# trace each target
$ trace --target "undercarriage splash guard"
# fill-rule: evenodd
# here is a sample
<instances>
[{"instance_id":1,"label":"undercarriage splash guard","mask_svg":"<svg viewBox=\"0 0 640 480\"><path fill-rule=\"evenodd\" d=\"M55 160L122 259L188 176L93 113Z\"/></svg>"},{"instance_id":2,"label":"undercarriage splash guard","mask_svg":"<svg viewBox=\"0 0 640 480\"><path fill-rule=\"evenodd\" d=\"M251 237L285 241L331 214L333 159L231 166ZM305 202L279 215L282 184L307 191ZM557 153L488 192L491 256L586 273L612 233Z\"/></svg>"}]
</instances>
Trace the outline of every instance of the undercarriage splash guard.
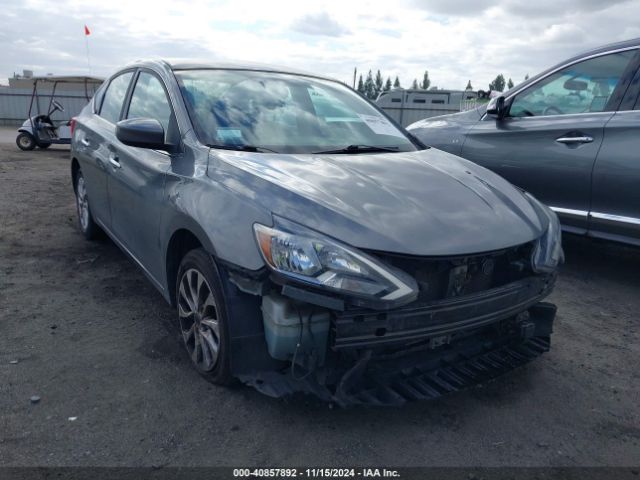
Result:
<instances>
[{"instance_id":1,"label":"undercarriage splash guard","mask_svg":"<svg viewBox=\"0 0 640 480\"><path fill-rule=\"evenodd\" d=\"M398 406L410 401L432 399L486 382L527 363L549 350L551 331L556 309L554 305L540 302L530 310L530 323L515 337L497 339L486 332L471 335L453 345L436 352L419 352L397 355L378 356L371 350L360 350L357 360L350 363L350 368L341 372L336 382L322 381L330 376L323 372L314 372L301 379L293 377L289 368L284 372L265 372L239 376L242 382L269 396L282 397L300 393L311 394L326 402L333 402L342 407L358 405L387 406Z\"/></svg>"}]
</instances>

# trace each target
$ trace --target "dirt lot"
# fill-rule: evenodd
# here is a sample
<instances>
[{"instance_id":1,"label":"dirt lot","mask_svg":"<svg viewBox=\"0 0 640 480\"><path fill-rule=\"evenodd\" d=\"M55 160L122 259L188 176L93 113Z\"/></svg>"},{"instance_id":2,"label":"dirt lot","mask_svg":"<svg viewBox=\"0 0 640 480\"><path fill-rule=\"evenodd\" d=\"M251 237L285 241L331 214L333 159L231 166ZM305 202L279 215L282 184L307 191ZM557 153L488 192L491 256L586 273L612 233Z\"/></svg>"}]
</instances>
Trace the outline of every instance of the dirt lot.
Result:
<instances>
[{"instance_id":1,"label":"dirt lot","mask_svg":"<svg viewBox=\"0 0 640 480\"><path fill-rule=\"evenodd\" d=\"M133 264L109 241L85 242L77 229L67 150L19 152L13 144L0 145L0 465L272 465L490 466L507 465L531 466L640 465L640 377L639 372L640 250L570 238L565 243L567 261L552 300L560 306L551 352L533 363L490 384L432 402L412 404L400 409L367 409L333 410L313 400L276 401L245 387L226 389L209 385L192 370L170 325L174 313ZM36 405L29 401L33 394L42 398Z\"/></svg>"}]
</instances>

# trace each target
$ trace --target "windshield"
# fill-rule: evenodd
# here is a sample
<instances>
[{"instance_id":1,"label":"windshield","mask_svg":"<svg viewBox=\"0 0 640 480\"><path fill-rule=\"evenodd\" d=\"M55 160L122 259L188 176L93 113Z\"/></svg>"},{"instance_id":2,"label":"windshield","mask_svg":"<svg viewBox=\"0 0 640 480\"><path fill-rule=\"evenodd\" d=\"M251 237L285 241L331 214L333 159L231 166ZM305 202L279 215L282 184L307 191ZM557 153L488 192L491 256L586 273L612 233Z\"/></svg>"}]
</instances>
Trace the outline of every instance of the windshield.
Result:
<instances>
[{"instance_id":1,"label":"windshield","mask_svg":"<svg viewBox=\"0 0 640 480\"><path fill-rule=\"evenodd\" d=\"M203 142L209 145L230 148L254 147L259 151L268 151L288 153L309 153L343 149L351 145L351 151L370 151L376 148L403 151L412 151L417 149L406 135L370 104L348 88L336 82L289 74L239 70L182 70L175 73L198 135Z\"/></svg>"}]
</instances>

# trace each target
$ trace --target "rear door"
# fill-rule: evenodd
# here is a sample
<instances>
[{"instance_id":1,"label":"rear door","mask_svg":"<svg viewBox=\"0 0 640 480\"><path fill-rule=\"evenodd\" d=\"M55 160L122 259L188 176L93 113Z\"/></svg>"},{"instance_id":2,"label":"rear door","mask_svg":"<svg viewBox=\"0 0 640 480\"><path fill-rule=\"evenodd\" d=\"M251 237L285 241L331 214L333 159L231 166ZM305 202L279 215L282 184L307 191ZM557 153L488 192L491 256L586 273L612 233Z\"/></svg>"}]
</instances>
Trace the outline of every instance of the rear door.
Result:
<instances>
[{"instance_id":1,"label":"rear door","mask_svg":"<svg viewBox=\"0 0 640 480\"><path fill-rule=\"evenodd\" d=\"M113 156L111 160L111 174L109 178L109 193L113 232L148 274L160 285L159 279L162 271L163 257L160 247L159 230L163 201L165 175L171 164L172 157L168 152L127 146L116 140L113 146ZM180 137L172 107L163 82L156 74L149 70L141 69L138 74L130 96L130 101L125 109L124 118L150 118L158 120L163 126L167 140L177 145Z\"/></svg>"},{"instance_id":2,"label":"rear door","mask_svg":"<svg viewBox=\"0 0 640 480\"><path fill-rule=\"evenodd\" d=\"M618 110L606 125L603 144L598 154L593 173L593 197L590 221L590 235L633 243L640 245L640 76L640 70L638 70Z\"/></svg>"},{"instance_id":3,"label":"rear door","mask_svg":"<svg viewBox=\"0 0 640 480\"><path fill-rule=\"evenodd\" d=\"M566 230L578 233L586 233L589 225L592 173L597 155L603 141L605 126L614 114L615 108L633 73L631 69L637 55L635 49L595 56L561 67L506 99L509 110L508 116L500 121L487 115L468 132L462 151L462 156L493 170L518 186L530 192L557 212Z\"/></svg>"},{"instance_id":4,"label":"rear door","mask_svg":"<svg viewBox=\"0 0 640 480\"><path fill-rule=\"evenodd\" d=\"M115 124L119 120L126 95L133 75L133 71L128 71L113 77L103 95L96 96L95 113L88 116L78 125L74 147L80 162L87 189L90 207L93 215L105 228L109 229L111 224L111 216L108 198L107 185L107 178L110 173L109 163L110 147L115 139Z\"/></svg>"}]
</instances>

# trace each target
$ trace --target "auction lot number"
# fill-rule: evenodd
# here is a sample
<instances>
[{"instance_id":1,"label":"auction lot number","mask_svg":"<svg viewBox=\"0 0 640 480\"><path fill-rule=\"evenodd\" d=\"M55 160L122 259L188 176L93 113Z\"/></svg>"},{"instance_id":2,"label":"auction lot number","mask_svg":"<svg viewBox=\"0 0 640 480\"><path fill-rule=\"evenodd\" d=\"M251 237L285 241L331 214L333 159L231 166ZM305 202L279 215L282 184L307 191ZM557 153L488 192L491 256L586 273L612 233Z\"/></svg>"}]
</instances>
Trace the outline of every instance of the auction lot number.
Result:
<instances>
[{"instance_id":1,"label":"auction lot number","mask_svg":"<svg viewBox=\"0 0 640 480\"><path fill-rule=\"evenodd\" d=\"M243 477L266 478L353 478L399 478L400 476L396 470L375 468L309 468L305 469L289 468L238 468L233 470L233 476L241 478Z\"/></svg>"}]
</instances>

